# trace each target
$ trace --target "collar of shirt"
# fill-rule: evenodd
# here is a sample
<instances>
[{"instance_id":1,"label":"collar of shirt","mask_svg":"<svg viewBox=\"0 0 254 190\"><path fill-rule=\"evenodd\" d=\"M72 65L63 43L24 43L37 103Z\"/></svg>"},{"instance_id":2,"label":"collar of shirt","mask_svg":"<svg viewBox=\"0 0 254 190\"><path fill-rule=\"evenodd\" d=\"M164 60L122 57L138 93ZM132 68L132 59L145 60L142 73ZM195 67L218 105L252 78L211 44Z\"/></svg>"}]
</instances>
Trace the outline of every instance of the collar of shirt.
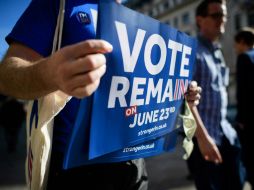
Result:
<instances>
[{"instance_id":1,"label":"collar of shirt","mask_svg":"<svg viewBox=\"0 0 254 190\"><path fill-rule=\"evenodd\" d=\"M215 50L221 49L221 47L220 43L216 42L218 41L214 42L214 43L209 40L200 34L197 36L199 42L201 43L206 47L212 52L217 51Z\"/></svg>"}]
</instances>

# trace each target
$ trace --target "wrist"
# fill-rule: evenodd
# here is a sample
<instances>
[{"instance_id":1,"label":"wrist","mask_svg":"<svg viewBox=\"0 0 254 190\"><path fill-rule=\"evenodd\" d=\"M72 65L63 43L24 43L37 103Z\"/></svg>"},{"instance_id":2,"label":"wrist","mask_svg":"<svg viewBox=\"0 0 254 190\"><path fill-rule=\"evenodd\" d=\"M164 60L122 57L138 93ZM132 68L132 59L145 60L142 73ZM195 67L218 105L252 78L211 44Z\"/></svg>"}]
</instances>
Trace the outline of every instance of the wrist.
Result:
<instances>
[{"instance_id":1,"label":"wrist","mask_svg":"<svg viewBox=\"0 0 254 190\"><path fill-rule=\"evenodd\" d=\"M42 93L42 95L45 95L52 92L57 90L57 86L54 84L57 84L53 81L55 81L55 78L53 74L54 71L51 69L49 59L45 58L43 59L42 59L38 62L37 63L35 67L36 67L37 72L33 72L37 74L38 74L39 82L41 84L37 84L40 86L40 90Z\"/></svg>"},{"instance_id":2,"label":"wrist","mask_svg":"<svg viewBox=\"0 0 254 190\"><path fill-rule=\"evenodd\" d=\"M36 99L44 96L56 90L56 89L53 84L54 78L54 77L51 73L55 72L54 71L49 69L51 68L47 65L49 65L48 60L47 58L42 58L35 62L30 62L30 64L26 69L26 74L29 75L29 78L25 79L28 81L26 82L28 85L26 91L27 95L27 99Z\"/></svg>"},{"instance_id":3,"label":"wrist","mask_svg":"<svg viewBox=\"0 0 254 190\"><path fill-rule=\"evenodd\" d=\"M200 126L197 126L197 131L196 129L195 137L198 139L205 139L207 137L208 133L205 131L207 130L201 129L205 127L203 126L204 127Z\"/></svg>"}]
</instances>

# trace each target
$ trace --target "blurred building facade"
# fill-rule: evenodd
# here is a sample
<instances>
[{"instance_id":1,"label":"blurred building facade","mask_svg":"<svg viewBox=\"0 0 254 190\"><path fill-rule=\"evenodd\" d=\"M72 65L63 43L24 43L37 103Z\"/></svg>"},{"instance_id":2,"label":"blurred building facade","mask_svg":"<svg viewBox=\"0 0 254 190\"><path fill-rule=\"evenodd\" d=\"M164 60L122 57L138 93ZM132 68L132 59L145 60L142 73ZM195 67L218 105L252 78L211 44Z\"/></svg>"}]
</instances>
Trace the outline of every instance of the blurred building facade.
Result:
<instances>
[{"instance_id":1,"label":"blurred building facade","mask_svg":"<svg viewBox=\"0 0 254 190\"><path fill-rule=\"evenodd\" d=\"M181 31L186 33L192 36L196 36L197 32L195 21L195 10L200 1L201 0L130 0L125 4L130 8L142 13L150 16L174 27ZM237 31L241 28L246 26L250 26L254 27L254 0L227 0L228 16L228 21L226 27L226 33L221 40L222 40L223 51L227 64L230 68L230 75L229 98L229 104L234 106L235 102L235 70L236 56L234 50L234 36Z\"/></svg>"}]
</instances>

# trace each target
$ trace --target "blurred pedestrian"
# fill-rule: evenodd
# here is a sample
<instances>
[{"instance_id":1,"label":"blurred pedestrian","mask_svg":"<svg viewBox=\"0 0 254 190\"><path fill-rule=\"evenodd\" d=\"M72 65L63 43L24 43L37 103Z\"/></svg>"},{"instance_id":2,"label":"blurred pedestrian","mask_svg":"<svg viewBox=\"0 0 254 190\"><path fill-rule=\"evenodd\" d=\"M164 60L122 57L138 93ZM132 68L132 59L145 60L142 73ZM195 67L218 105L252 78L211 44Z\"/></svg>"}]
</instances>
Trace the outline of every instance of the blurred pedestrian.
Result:
<instances>
[{"instance_id":1,"label":"blurred pedestrian","mask_svg":"<svg viewBox=\"0 0 254 190\"><path fill-rule=\"evenodd\" d=\"M15 152L16 150L17 145L20 131L22 126L23 126L25 119L25 112L23 103L13 98L0 95L0 99L1 103L0 108L0 126L4 128L4 133L7 146L7 151L10 153Z\"/></svg>"},{"instance_id":2,"label":"blurred pedestrian","mask_svg":"<svg viewBox=\"0 0 254 190\"><path fill-rule=\"evenodd\" d=\"M252 92L254 91L254 28L245 28L236 34L234 39L235 43L235 48L237 55L237 68L236 70L237 74L236 78L237 84L237 118L236 116L237 125L236 127L239 134L240 140L242 144L243 150L243 158L247 173L247 179L254 189L254 150L252 145L253 143L254 125L253 116L253 112L254 104Z\"/></svg>"},{"instance_id":3,"label":"blurred pedestrian","mask_svg":"<svg viewBox=\"0 0 254 190\"><path fill-rule=\"evenodd\" d=\"M0 117L0 124L4 129L4 135L7 146L7 151L10 153L15 152L16 150L17 145L20 131L21 127L25 124L25 115L24 104L21 102L13 98L7 97L0 95L1 96Z\"/></svg>"},{"instance_id":4,"label":"blurred pedestrian","mask_svg":"<svg viewBox=\"0 0 254 190\"><path fill-rule=\"evenodd\" d=\"M196 10L196 22L199 32L197 39L198 41L198 45L195 68L193 77L203 89L202 94L202 98L198 107L199 112L204 126L207 130L212 142L210 148L214 153L209 155L204 151L207 149L200 140L195 141L194 149L188 161L189 166L195 180L195 185L198 190L241 190L244 184L245 172L241 159L241 147L236 132L226 118L227 112L227 93L226 88L228 84L229 70L226 65L222 54L219 42L219 38L225 31L225 24L227 20L227 15L226 2L222 0L202 0Z\"/></svg>"}]
</instances>

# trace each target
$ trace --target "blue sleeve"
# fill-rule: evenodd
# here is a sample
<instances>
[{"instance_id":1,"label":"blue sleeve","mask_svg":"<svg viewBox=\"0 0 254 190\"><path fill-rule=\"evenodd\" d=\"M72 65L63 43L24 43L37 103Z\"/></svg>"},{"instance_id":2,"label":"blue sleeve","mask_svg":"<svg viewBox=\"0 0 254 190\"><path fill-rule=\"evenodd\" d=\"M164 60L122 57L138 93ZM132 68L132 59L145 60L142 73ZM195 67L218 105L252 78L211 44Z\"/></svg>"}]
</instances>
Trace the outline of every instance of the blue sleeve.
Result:
<instances>
[{"instance_id":1,"label":"blue sleeve","mask_svg":"<svg viewBox=\"0 0 254 190\"><path fill-rule=\"evenodd\" d=\"M7 43L10 44L15 41L27 46L31 48L44 57L50 55L52 47L53 39L56 23L58 11L59 4L59 0L32 0L28 7L17 22L11 32L6 38Z\"/></svg>"}]
</instances>

